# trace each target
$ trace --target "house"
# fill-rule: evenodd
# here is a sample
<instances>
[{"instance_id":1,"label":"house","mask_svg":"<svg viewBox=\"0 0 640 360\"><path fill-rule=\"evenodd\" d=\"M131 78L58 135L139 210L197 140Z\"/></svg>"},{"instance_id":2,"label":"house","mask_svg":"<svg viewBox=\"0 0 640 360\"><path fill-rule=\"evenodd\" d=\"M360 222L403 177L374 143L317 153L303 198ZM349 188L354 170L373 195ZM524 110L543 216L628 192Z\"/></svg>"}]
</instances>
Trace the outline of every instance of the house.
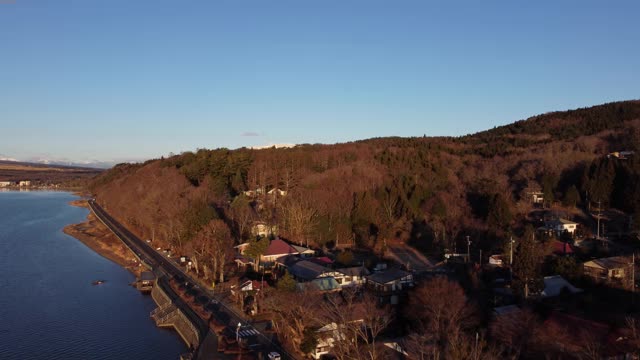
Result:
<instances>
[{"instance_id":1,"label":"house","mask_svg":"<svg viewBox=\"0 0 640 360\"><path fill-rule=\"evenodd\" d=\"M625 160L634 155L634 151L617 151L615 152L614 152L607 154L607 158L615 158L623 160Z\"/></svg>"},{"instance_id":2,"label":"house","mask_svg":"<svg viewBox=\"0 0 640 360\"><path fill-rule=\"evenodd\" d=\"M291 256L284 259L285 266L287 267L289 273L299 282L304 282L313 280L318 278L329 277L339 277L342 281L343 274L318 264L311 261L300 259L302 258ZM282 259L278 260L279 265L283 259Z\"/></svg>"},{"instance_id":3,"label":"house","mask_svg":"<svg viewBox=\"0 0 640 360\"><path fill-rule=\"evenodd\" d=\"M343 335L339 332L337 323L331 323L326 325L317 330L316 331L318 341L316 347L310 354L311 357L315 359L321 359L325 355L329 354L332 348L334 347L335 339L339 339Z\"/></svg>"},{"instance_id":4,"label":"house","mask_svg":"<svg viewBox=\"0 0 640 360\"><path fill-rule=\"evenodd\" d=\"M138 289L139 290L144 292L147 291L151 291L156 279L155 275L153 272L149 271L143 271L140 276L139 280L138 280L136 285Z\"/></svg>"},{"instance_id":5,"label":"house","mask_svg":"<svg viewBox=\"0 0 640 360\"><path fill-rule=\"evenodd\" d=\"M8 181L0 181L0 187L8 187L12 185L12 182Z\"/></svg>"},{"instance_id":6,"label":"house","mask_svg":"<svg viewBox=\"0 0 640 360\"><path fill-rule=\"evenodd\" d=\"M261 257L261 262L267 264L265 265L270 265L275 262L279 259L291 255L300 255L308 256L314 253L314 251L305 247L297 246L292 245L278 238L271 241L269 246L265 252Z\"/></svg>"},{"instance_id":7,"label":"house","mask_svg":"<svg viewBox=\"0 0 640 360\"><path fill-rule=\"evenodd\" d=\"M581 293L583 290L575 287L560 275L550 276L544 277L544 289L540 295L544 298L556 297L560 295L565 292L572 294Z\"/></svg>"},{"instance_id":8,"label":"house","mask_svg":"<svg viewBox=\"0 0 640 360\"><path fill-rule=\"evenodd\" d=\"M277 235L277 225L271 225L265 222L259 221L253 223L251 231L253 236L260 236L264 237L275 236Z\"/></svg>"},{"instance_id":9,"label":"house","mask_svg":"<svg viewBox=\"0 0 640 360\"><path fill-rule=\"evenodd\" d=\"M552 250L553 254L561 256L564 255L572 255L574 252L573 246L566 242L557 240L554 239L551 243Z\"/></svg>"},{"instance_id":10,"label":"house","mask_svg":"<svg viewBox=\"0 0 640 360\"><path fill-rule=\"evenodd\" d=\"M407 343L411 341L406 338L397 338L399 339L394 339L383 342L383 345L388 348L395 352L395 356L392 358L403 359L411 359L416 358L407 352L411 350L411 346ZM425 350L430 345L424 344Z\"/></svg>"},{"instance_id":11,"label":"house","mask_svg":"<svg viewBox=\"0 0 640 360\"><path fill-rule=\"evenodd\" d=\"M547 221L545 224L545 228L547 231L554 232L559 236L566 232L572 235L574 234L577 227L577 223L564 219L560 218L555 220Z\"/></svg>"},{"instance_id":12,"label":"house","mask_svg":"<svg viewBox=\"0 0 640 360\"><path fill-rule=\"evenodd\" d=\"M328 292L336 292L341 290L340 284L332 277L322 277L306 282L300 282L296 284L297 289L301 291L305 291Z\"/></svg>"},{"instance_id":13,"label":"house","mask_svg":"<svg viewBox=\"0 0 640 360\"><path fill-rule=\"evenodd\" d=\"M269 195L275 196L273 195L285 196L287 195L287 191L279 189L280 188L273 188L266 193Z\"/></svg>"},{"instance_id":14,"label":"house","mask_svg":"<svg viewBox=\"0 0 640 360\"><path fill-rule=\"evenodd\" d=\"M31 181L25 180L21 181L19 181L19 186L22 187L27 187L31 186Z\"/></svg>"},{"instance_id":15,"label":"house","mask_svg":"<svg viewBox=\"0 0 640 360\"><path fill-rule=\"evenodd\" d=\"M544 196L543 192L539 191L530 191L532 192L528 192L527 195L533 204L543 204L544 202Z\"/></svg>"},{"instance_id":16,"label":"house","mask_svg":"<svg viewBox=\"0 0 640 360\"><path fill-rule=\"evenodd\" d=\"M322 257L306 257L308 260L320 265L325 266L330 266L335 262L328 257L324 256Z\"/></svg>"},{"instance_id":17,"label":"house","mask_svg":"<svg viewBox=\"0 0 640 360\"><path fill-rule=\"evenodd\" d=\"M632 280L633 263L629 258L621 256L616 257L602 258L588 261L583 264L583 274L598 283L602 283L626 289L633 287Z\"/></svg>"},{"instance_id":18,"label":"house","mask_svg":"<svg viewBox=\"0 0 640 360\"><path fill-rule=\"evenodd\" d=\"M489 258L489 264L496 267L501 267L503 266L503 262L502 257L501 255L491 255Z\"/></svg>"},{"instance_id":19,"label":"house","mask_svg":"<svg viewBox=\"0 0 640 360\"><path fill-rule=\"evenodd\" d=\"M296 245L292 245L295 250L299 252L298 253L301 257L305 258L309 258L315 255L315 251L311 249L301 246Z\"/></svg>"},{"instance_id":20,"label":"house","mask_svg":"<svg viewBox=\"0 0 640 360\"><path fill-rule=\"evenodd\" d=\"M239 287L240 291L244 292L253 291L259 291L262 287L262 283L256 280L248 280L240 285Z\"/></svg>"},{"instance_id":21,"label":"house","mask_svg":"<svg viewBox=\"0 0 640 360\"><path fill-rule=\"evenodd\" d=\"M392 304L396 304L398 300L397 295L403 292L414 285L413 274L403 270L395 268L391 268L366 276L366 287L379 296L382 301L389 299Z\"/></svg>"},{"instance_id":22,"label":"house","mask_svg":"<svg viewBox=\"0 0 640 360\"><path fill-rule=\"evenodd\" d=\"M366 278L371 273L363 266L359 266L357 267L352 267L336 269L336 271L344 275L340 279L336 278L336 279L340 284L343 287L360 286L365 284Z\"/></svg>"},{"instance_id":23,"label":"house","mask_svg":"<svg viewBox=\"0 0 640 360\"><path fill-rule=\"evenodd\" d=\"M253 190L248 190L243 192L244 195L248 197L255 197L264 194L265 192L264 188L260 188L260 187Z\"/></svg>"},{"instance_id":24,"label":"house","mask_svg":"<svg viewBox=\"0 0 640 360\"><path fill-rule=\"evenodd\" d=\"M250 244L251 243L246 242L235 246L234 247L237 251L239 255L244 255L246 250L249 248Z\"/></svg>"}]
</instances>

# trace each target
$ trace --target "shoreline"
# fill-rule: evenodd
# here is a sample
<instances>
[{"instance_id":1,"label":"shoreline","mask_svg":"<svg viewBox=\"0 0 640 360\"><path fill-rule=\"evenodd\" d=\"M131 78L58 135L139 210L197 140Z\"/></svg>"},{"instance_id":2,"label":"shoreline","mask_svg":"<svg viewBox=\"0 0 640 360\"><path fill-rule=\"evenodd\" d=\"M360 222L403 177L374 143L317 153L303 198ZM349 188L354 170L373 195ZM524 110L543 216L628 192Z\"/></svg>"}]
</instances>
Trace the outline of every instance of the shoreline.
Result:
<instances>
[{"instance_id":1,"label":"shoreline","mask_svg":"<svg viewBox=\"0 0 640 360\"><path fill-rule=\"evenodd\" d=\"M137 260L131 250L127 247L103 224L96 218L93 212L89 212L84 222L68 225L63 228L64 233L73 237L79 241L99 255L117 264L132 273L137 278L139 278L141 271L147 270ZM87 199L78 199L68 202L69 205L88 209ZM77 193L73 195L81 195Z\"/></svg>"}]
</instances>

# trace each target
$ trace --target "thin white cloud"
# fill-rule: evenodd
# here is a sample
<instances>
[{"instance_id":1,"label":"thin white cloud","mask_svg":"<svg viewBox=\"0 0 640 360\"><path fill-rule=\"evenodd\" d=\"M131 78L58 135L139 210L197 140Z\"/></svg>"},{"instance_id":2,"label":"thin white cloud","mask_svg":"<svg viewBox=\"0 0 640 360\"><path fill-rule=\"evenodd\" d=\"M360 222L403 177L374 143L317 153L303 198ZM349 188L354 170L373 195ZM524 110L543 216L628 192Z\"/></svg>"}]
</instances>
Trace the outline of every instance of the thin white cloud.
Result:
<instances>
[{"instance_id":1,"label":"thin white cloud","mask_svg":"<svg viewBox=\"0 0 640 360\"><path fill-rule=\"evenodd\" d=\"M242 133L241 136L246 137L256 137L260 136L260 134L256 132L250 131L246 131Z\"/></svg>"}]
</instances>

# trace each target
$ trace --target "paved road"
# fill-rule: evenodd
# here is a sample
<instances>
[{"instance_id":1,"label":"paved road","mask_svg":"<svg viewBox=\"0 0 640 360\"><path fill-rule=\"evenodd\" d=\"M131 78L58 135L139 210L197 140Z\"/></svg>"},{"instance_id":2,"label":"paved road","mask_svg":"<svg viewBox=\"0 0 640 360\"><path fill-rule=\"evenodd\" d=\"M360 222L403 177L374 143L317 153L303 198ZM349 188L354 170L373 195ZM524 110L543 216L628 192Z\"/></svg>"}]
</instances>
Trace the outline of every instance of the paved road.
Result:
<instances>
[{"instance_id":1,"label":"paved road","mask_svg":"<svg viewBox=\"0 0 640 360\"><path fill-rule=\"evenodd\" d=\"M410 269L419 273L420 272L426 271L433 267L435 263L433 263L423 255L418 253L417 250L410 248L406 245L390 245L388 248L389 255L396 258L397 261L406 266Z\"/></svg>"},{"instance_id":2,"label":"paved road","mask_svg":"<svg viewBox=\"0 0 640 360\"><path fill-rule=\"evenodd\" d=\"M177 264L154 249L148 244L137 237L113 218L93 200L89 200L89 205L98 218L108 227L129 247L135 252L140 259L151 267L157 275L180 276L190 283L196 285L194 287L204 293L211 299L215 299L220 300L218 296L208 289L200 288L190 275L184 272ZM244 329L251 329L256 330L259 334L258 340L263 345L267 352L276 351L280 353L284 359L297 359L285 351L277 344L273 343L270 338L252 326L240 315L219 300L222 309L229 317L231 324L241 323ZM189 318L197 327L201 332L201 339L204 339L209 329L207 324L189 307L182 303L182 309Z\"/></svg>"}]
</instances>

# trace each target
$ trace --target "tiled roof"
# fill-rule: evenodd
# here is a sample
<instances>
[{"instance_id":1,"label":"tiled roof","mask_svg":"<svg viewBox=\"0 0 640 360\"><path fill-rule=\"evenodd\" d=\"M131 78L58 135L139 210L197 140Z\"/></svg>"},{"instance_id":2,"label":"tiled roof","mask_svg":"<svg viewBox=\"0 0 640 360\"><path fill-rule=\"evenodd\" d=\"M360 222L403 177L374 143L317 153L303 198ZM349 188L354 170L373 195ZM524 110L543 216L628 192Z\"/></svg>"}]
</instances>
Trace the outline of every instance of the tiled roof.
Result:
<instances>
[{"instance_id":1,"label":"tiled roof","mask_svg":"<svg viewBox=\"0 0 640 360\"><path fill-rule=\"evenodd\" d=\"M565 242L557 240L554 240L552 244L553 248L553 252L556 254L571 254L575 251L573 251L573 247L569 244Z\"/></svg>"},{"instance_id":2,"label":"tiled roof","mask_svg":"<svg viewBox=\"0 0 640 360\"><path fill-rule=\"evenodd\" d=\"M292 254L298 254L299 252L291 245L280 239L275 239L271 241L271 242L264 255L265 256L283 255Z\"/></svg>"}]
</instances>

